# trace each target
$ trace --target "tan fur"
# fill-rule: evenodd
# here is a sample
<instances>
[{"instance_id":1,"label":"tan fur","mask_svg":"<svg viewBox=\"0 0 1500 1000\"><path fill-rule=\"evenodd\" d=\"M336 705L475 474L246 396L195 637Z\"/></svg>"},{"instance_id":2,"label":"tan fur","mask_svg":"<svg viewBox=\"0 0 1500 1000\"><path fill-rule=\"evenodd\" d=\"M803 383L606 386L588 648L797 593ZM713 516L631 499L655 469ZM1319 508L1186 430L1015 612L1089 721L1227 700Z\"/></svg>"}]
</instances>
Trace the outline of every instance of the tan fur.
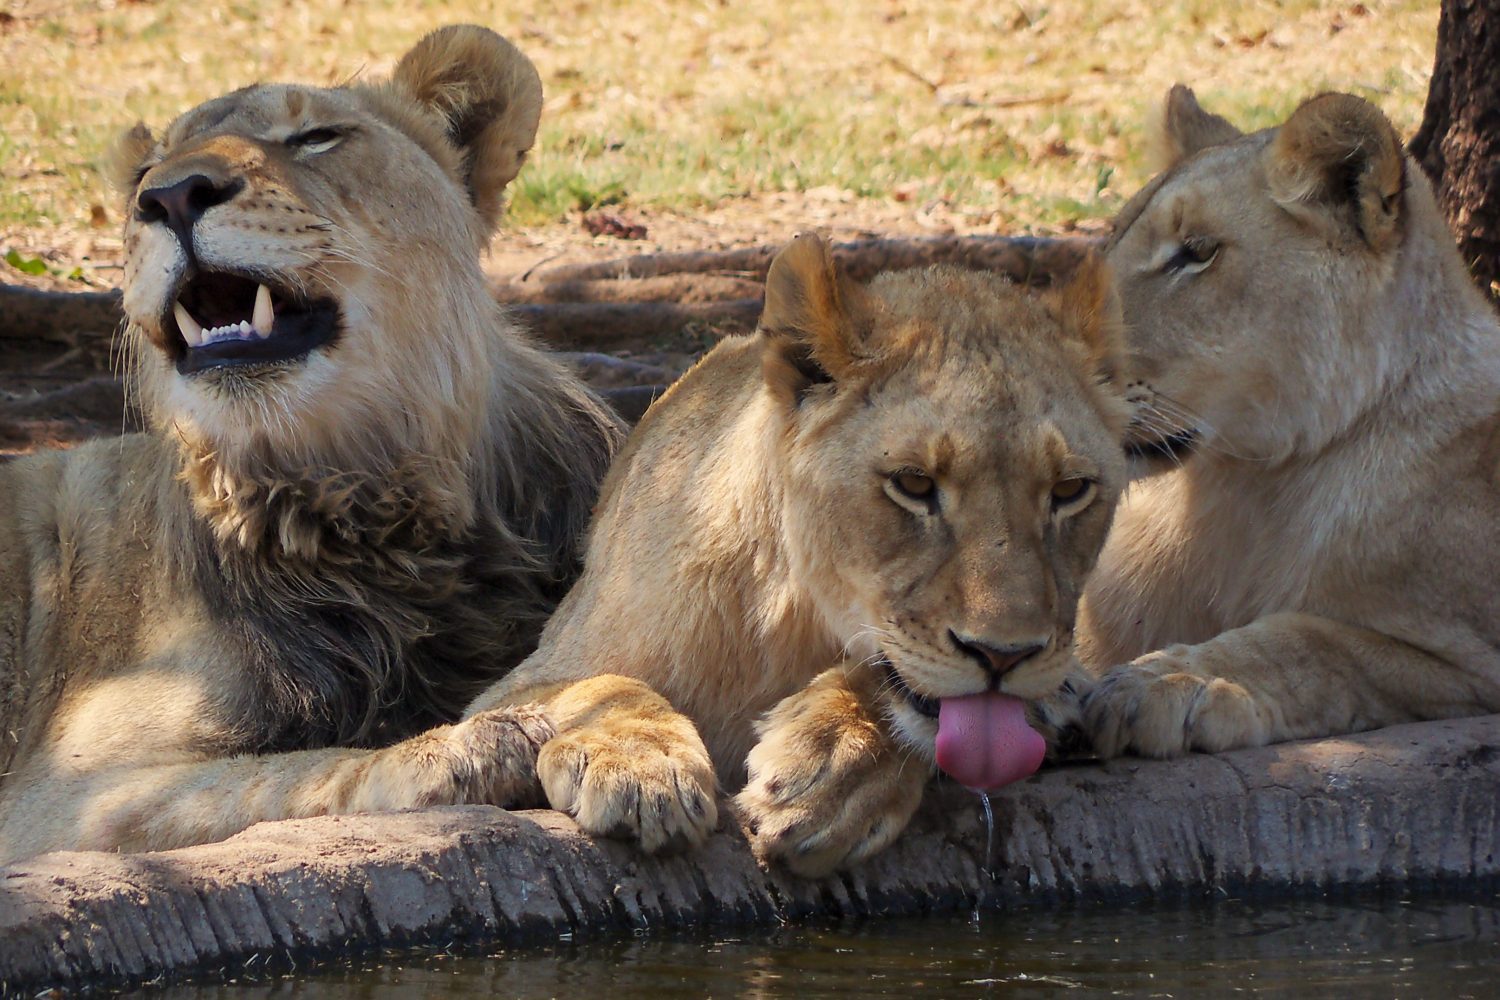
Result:
<instances>
[{"instance_id":1,"label":"tan fur","mask_svg":"<svg viewBox=\"0 0 1500 1000\"><path fill-rule=\"evenodd\" d=\"M127 193L125 303L135 391L153 430L0 465L0 848L0 862L58 848L161 849L221 838L263 819L457 802L514 802L537 797L533 754L554 730L535 710L503 710L449 725L467 701L532 649L543 621L577 570L581 532L618 434L615 422L579 383L531 346L490 299L477 258L496 221L502 191L533 139L542 94L530 61L492 31L458 26L424 38L386 83L335 88L260 85L211 101L179 117L158 141L141 125L120 141L112 171ZM175 361L187 351L167 319L185 280L214 271L244 273L338 303L341 335L297 360L182 373ZM185 242L140 199L197 175L232 195L202 213Z\"/></svg>"},{"instance_id":2,"label":"tan fur","mask_svg":"<svg viewBox=\"0 0 1500 1000\"><path fill-rule=\"evenodd\" d=\"M650 409L612 469L593 525L584 575L549 624L537 653L469 709L540 703L559 730L537 762L549 799L593 832L634 834L649 849L700 840L714 824L714 776L733 791L764 852L810 874L860 860L883 847L904 827L930 774L935 724L889 687L888 663L912 690L933 698L982 692L992 677L950 639L950 631L995 646L1040 642L1044 649L1003 676L1000 689L1031 700L1053 695L1072 663L1072 623L1079 588L1100 547L1124 470L1119 444L1126 411L1115 380L1122 352L1117 305L1101 262L1092 259L1072 285L1039 297L995 277L946 268L881 276L864 288L842 277L825 242L804 234L772 263L760 332L720 344ZM896 492L892 476L921 469L938 485L935 509ZM1050 490L1072 476L1095 483L1076 505L1055 510Z\"/></svg>"},{"instance_id":3,"label":"tan fur","mask_svg":"<svg viewBox=\"0 0 1500 1000\"><path fill-rule=\"evenodd\" d=\"M1199 444L1180 466L1134 484L1125 497L1080 616L1080 655L1106 675L1085 703L1087 728L1100 752L1166 755L1346 733L1401 722L1500 711L1500 592L1492 569L1500 554L1500 323L1469 280L1426 181L1379 110L1354 96L1326 95L1307 101L1281 128L1202 143L1204 111L1174 91L1181 159L1122 212L1109 254L1118 275L1137 376L1133 441L1142 446L1190 430Z\"/></svg>"}]
</instances>

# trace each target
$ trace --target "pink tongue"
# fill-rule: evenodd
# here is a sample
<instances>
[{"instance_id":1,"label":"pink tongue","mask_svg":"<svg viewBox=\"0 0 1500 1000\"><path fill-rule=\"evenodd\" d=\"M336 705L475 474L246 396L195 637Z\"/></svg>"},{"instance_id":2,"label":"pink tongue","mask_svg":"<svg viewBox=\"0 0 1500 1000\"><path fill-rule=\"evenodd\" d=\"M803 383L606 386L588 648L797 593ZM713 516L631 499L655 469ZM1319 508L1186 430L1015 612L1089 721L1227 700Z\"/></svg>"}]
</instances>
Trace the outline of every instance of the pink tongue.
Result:
<instances>
[{"instance_id":1,"label":"pink tongue","mask_svg":"<svg viewBox=\"0 0 1500 1000\"><path fill-rule=\"evenodd\" d=\"M1028 776L1038 770L1045 753L1045 740L1025 721L1024 702L1019 698L995 693L940 699L935 759L941 769L964 786L981 791L992 791Z\"/></svg>"}]
</instances>

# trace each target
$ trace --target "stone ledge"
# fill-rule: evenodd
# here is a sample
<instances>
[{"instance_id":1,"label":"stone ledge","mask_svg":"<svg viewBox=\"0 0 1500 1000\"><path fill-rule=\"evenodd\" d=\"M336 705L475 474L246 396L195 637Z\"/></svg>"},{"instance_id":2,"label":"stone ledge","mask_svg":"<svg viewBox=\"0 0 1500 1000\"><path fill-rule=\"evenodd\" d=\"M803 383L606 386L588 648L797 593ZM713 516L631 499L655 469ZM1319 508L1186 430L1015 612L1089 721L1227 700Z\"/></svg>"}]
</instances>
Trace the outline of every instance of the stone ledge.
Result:
<instances>
[{"instance_id":1,"label":"stone ledge","mask_svg":"<svg viewBox=\"0 0 1500 1000\"><path fill-rule=\"evenodd\" d=\"M254 955L304 961L350 951L466 942L517 942L630 928L772 923L804 917L916 914L972 907L1012 908L1062 900L1150 898L1230 892L1286 892L1500 880L1500 716L1395 727L1367 734L1165 762L1130 760L1055 768L995 796L995 880L982 875L987 832L974 795L950 786L932 791L914 826L891 850L851 874L814 882L757 867L739 830L724 830L692 855L646 858L622 843L589 840L562 814L468 807L263 824L223 843L154 854L57 853L0 870L0 992L32 994L50 985L126 983L242 965Z\"/></svg>"}]
</instances>

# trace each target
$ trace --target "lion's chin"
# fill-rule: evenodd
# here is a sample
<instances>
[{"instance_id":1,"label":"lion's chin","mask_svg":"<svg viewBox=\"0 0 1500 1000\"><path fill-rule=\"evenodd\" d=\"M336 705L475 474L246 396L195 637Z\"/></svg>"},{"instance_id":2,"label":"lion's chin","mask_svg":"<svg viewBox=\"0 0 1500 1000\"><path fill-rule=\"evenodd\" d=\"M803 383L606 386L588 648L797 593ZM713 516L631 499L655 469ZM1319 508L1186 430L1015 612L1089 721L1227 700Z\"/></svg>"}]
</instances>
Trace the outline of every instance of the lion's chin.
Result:
<instances>
[{"instance_id":1,"label":"lion's chin","mask_svg":"<svg viewBox=\"0 0 1500 1000\"><path fill-rule=\"evenodd\" d=\"M340 305L333 298L316 298L239 273L216 270L197 272L183 282L161 323L166 349L180 375L193 376L224 369L235 369L247 374L267 372L302 362L315 350L337 341L342 326Z\"/></svg>"}]
</instances>

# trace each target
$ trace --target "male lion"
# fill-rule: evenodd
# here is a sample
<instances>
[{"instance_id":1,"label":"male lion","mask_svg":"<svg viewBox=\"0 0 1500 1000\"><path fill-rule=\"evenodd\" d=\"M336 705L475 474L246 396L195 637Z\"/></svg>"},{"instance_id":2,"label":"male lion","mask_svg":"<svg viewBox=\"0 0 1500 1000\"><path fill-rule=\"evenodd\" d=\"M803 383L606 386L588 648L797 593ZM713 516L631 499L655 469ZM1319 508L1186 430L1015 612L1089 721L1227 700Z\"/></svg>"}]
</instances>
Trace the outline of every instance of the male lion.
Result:
<instances>
[{"instance_id":1,"label":"male lion","mask_svg":"<svg viewBox=\"0 0 1500 1000\"><path fill-rule=\"evenodd\" d=\"M1176 162L1122 211L1108 253L1119 278L1139 384L1132 447L1169 471L1131 487L1080 611L1080 655L1107 672L1085 704L1085 726L1099 752L1162 756L1353 732L1402 722L1500 711L1500 357L1500 323L1467 274L1426 181L1383 114L1360 98L1332 93L1308 100L1280 127L1244 136L1179 87L1168 96L1164 131Z\"/></svg>"},{"instance_id":2,"label":"male lion","mask_svg":"<svg viewBox=\"0 0 1500 1000\"><path fill-rule=\"evenodd\" d=\"M159 849L222 838L260 820L437 803L508 801L534 788L533 749L551 730L536 713L497 712L412 735L446 719L533 647L542 622L576 572L579 536L619 433L612 418L580 384L526 342L489 298L477 258L496 222L503 192L533 141L542 98L533 65L508 42L481 27L450 27L422 39L384 84L329 88L257 85L209 102L177 119L158 142L139 126L122 144L122 178L129 193L124 296L135 386L153 430L0 466L0 834L0 861L58 848Z\"/></svg>"},{"instance_id":3,"label":"male lion","mask_svg":"<svg viewBox=\"0 0 1500 1000\"><path fill-rule=\"evenodd\" d=\"M808 875L856 862L886 846L907 825L935 760L963 784L991 788L1029 773L1041 762L1042 738L1026 725L1024 702L1054 694L1072 663L1072 625L1080 588L1103 540L1126 468L1121 443L1128 412L1118 371L1122 345L1113 293L1101 261L1091 258L1068 286L1036 297L997 277L948 268L884 275L862 288L839 274L825 242L804 234L772 262L759 334L725 341L680 380L646 415L605 481L582 576L547 627L537 653L475 702L469 713L539 703L558 730L538 756L539 777L553 807L572 813L587 832L636 835L648 850L700 840L715 824L715 775L733 790L765 853Z\"/></svg>"}]
</instances>

